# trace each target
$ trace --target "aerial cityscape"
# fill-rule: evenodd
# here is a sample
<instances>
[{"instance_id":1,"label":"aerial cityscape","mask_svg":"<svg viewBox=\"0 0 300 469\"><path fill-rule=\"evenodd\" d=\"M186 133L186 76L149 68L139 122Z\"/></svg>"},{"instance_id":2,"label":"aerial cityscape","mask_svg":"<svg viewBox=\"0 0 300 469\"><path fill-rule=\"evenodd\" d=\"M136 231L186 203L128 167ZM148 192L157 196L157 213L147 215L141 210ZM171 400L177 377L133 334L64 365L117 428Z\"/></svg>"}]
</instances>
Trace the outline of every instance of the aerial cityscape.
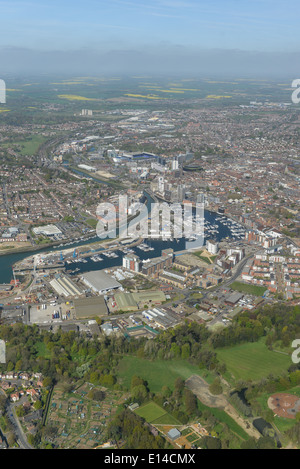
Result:
<instances>
[{"instance_id":1,"label":"aerial cityscape","mask_svg":"<svg viewBox=\"0 0 300 469\"><path fill-rule=\"evenodd\" d=\"M109 463L143 464L150 449L152 463L195 463L201 449L300 449L300 110L298 96L297 65L280 66L279 45L265 40L265 50L258 48L256 69L243 69L247 54L258 44L247 42L258 17L270 30L277 27L283 2L278 2L278 16L266 19L266 1L255 2L252 12L241 9L230 19L240 26L245 21L245 36L240 45L235 31L229 36L230 15L224 17L224 29L218 21L213 25L223 31L206 44L213 56L221 36L228 67L216 70L203 55L204 70L193 67L192 50L169 50L169 69L163 58L166 45L156 52L146 47L138 60L132 45L138 32L128 27L148 12L155 38L161 39L158 22L165 21L165 35L173 44L175 23L181 18L186 29L205 2L152 1L147 5L114 0L116 36L106 36L113 50L101 68L93 67L95 49L86 50L86 62L81 56L95 32L82 29L82 44L74 34L74 52L69 48L68 28L75 28L75 12L66 23L65 37L46 21L47 12L37 9L32 21L41 21L45 31L33 30L29 40L30 19L25 14L19 36L25 35L22 52L6 27L0 35L0 181L0 449L100 449ZM21 21L23 2L11 2L12 8L0 1L7 19L17 28ZM76 17L97 27L80 2L75 2ZM117 50L122 18L129 31L124 49ZM212 11L203 11L203 26L208 34L211 14L221 3L215 0ZM111 6L104 8L103 22L112 17ZM239 57L231 58L234 43L242 49ZM106 41L100 25L98 41ZM202 35L199 31L194 46L199 46ZM194 39L186 30L188 45ZM179 70L173 70L177 54ZM62 6L61 26L66 6ZM33 44L40 39L40 50ZM184 55L189 57L182 68Z\"/></svg>"}]
</instances>

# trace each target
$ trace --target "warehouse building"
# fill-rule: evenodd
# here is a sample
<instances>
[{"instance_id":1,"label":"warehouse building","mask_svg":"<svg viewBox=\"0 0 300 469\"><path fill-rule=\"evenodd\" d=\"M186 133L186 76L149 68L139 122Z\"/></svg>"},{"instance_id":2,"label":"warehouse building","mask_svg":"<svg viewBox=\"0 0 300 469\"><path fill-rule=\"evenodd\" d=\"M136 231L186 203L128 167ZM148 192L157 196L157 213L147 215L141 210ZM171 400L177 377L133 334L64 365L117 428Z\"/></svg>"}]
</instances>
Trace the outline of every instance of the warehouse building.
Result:
<instances>
[{"instance_id":1,"label":"warehouse building","mask_svg":"<svg viewBox=\"0 0 300 469\"><path fill-rule=\"evenodd\" d=\"M68 278L64 275L57 275L51 282L50 280L50 284L54 290L55 290L58 295L68 297L77 296L81 296L83 293L81 289L76 285Z\"/></svg>"},{"instance_id":2,"label":"warehouse building","mask_svg":"<svg viewBox=\"0 0 300 469\"><path fill-rule=\"evenodd\" d=\"M62 235L62 232L54 225L45 225L47 226L35 227L32 231L37 235L42 235L50 237L60 235Z\"/></svg>"},{"instance_id":3,"label":"warehouse building","mask_svg":"<svg viewBox=\"0 0 300 469\"><path fill-rule=\"evenodd\" d=\"M145 291L136 293L133 293L133 297L136 302L137 302L139 306L143 308L144 303L145 304L150 304L148 303L159 305L166 301L166 297L164 293L162 291L158 290L153 290L149 291Z\"/></svg>"},{"instance_id":4,"label":"warehouse building","mask_svg":"<svg viewBox=\"0 0 300 469\"><path fill-rule=\"evenodd\" d=\"M242 299L243 299L244 295L240 293L236 292L229 295L230 296L225 299L225 304L229 305L230 306L236 306L238 302Z\"/></svg>"},{"instance_id":5,"label":"warehouse building","mask_svg":"<svg viewBox=\"0 0 300 469\"><path fill-rule=\"evenodd\" d=\"M97 271L93 271L83 274L81 278L84 284L95 293L102 294L107 293L105 292L119 288L123 286L116 280L112 277L107 274L102 270Z\"/></svg>"},{"instance_id":6,"label":"warehouse building","mask_svg":"<svg viewBox=\"0 0 300 469\"><path fill-rule=\"evenodd\" d=\"M166 301L166 297L164 293L158 289L154 291L148 291L133 293L127 293L119 292L114 295L114 297L117 307L118 311L137 311L140 309L144 309L145 304L150 305L148 304L155 305L159 305Z\"/></svg>"},{"instance_id":7,"label":"warehouse building","mask_svg":"<svg viewBox=\"0 0 300 469\"><path fill-rule=\"evenodd\" d=\"M157 327L158 327L165 330L178 324L181 320L175 313L171 313L170 311L167 312L166 310L157 308L153 308L143 312L142 315Z\"/></svg>"},{"instance_id":8,"label":"warehouse building","mask_svg":"<svg viewBox=\"0 0 300 469\"><path fill-rule=\"evenodd\" d=\"M83 319L90 318L108 316L108 311L105 300L102 295L98 297L92 297L88 298L76 299L74 301L75 314L77 319Z\"/></svg>"},{"instance_id":9,"label":"warehouse building","mask_svg":"<svg viewBox=\"0 0 300 469\"><path fill-rule=\"evenodd\" d=\"M136 301L134 298L132 293L126 293L120 292L116 294L115 293L114 297L118 311L136 311L139 309Z\"/></svg>"}]
</instances>

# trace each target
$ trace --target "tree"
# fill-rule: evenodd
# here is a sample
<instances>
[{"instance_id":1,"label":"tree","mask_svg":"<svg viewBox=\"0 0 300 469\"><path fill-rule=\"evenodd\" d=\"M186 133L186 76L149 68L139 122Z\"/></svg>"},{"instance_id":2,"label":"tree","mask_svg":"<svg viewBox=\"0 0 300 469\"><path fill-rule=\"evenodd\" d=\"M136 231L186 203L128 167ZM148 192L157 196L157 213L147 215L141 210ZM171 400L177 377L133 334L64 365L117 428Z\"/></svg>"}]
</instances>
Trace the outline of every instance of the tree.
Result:
<instances>
[{"instance_id":1,"label":"tree","mask_svg":"<svg viewBox=\"0 0 300 469\"><path fill-rule=\"evenodd\" d=\"M195 395L189 389L185 389L184 392L184 401L187 415L189 415L190 416L195 414L197 410L197 399Z\"/></svg>"},{"instance_id":2,"label":"tree","mask_svg":"<svg viewBox=\"0 0 300 469\"><path fill-rule=\"evenodd\" d=\"M181 393L183 390L185 386L185 384L184 380L180 377L178 377L175 381L175 390Z\"/></svg>"},{"instance_id":3,"label":"tree","mask_svg":"<svg viewBox=\"0 0 300 469\"><path fill-rule=\"evenodd\" d=\"M43 387L45 388L50 387L53 383L52 379L49 377L45 377L43 381Z\"/></svg>"},{"instance_id":4,"label":"tree","mask_svg":"<svg viewBox=\"0 0 300 469\"><path fill-rule=\"evenodd\" d=\"M24 417L26 413L26 412L23 406L21 405L22 406L18 406L16 410L16 413L18 417Z\"/></svg>"},{"instance_id":5,"label":"tree","mask_svg":"<svg viewBox=\"0 0 300 469\"><path fill-rule=\"evenodd\" d=\"M137 386L142 385L144 385L144 380L142 378L135 375L133 377L132 375L131 384L131 389L132 389Z\"/></svg>"},{"instance_id":6,"label":"tree","mask_svg":"<svg viewBox=\"0 0 300 469\"><path fill-rule=\"evenodd\" d=\"M7 401L7 397L4 395L0 394L0 414L3 413L4 413L6 406Z\"/></svg>"},{"instance_id":7,"label":"tree","mask_svg":"<svg viewBox=\"0 0 300 469\"><path fill-rule=\"evenodd\" d=\"M42 407L43 406L41 401L39 400L37 400L33 405L34 409L36 410L40 410Z\"/></svg>"},{"instance_id":8,"label":"tree","mask_svg":"<svg viewBox=\"0 0 300 469\"><path fill-rule=\"evenodd\" d=\"M190 356L190 345L187 343L183 345L181 349L181 358L184 359L188 359Z\"/></svg>"},{"instance_id":9,"label":"tree","mask_svg":"<svg viewBox=\"0 0 300 469\"><path fill-rule=\"evenodd\" d=\"M131 393L132 399L140 403L144 402L147 398L148 397L148 393L147 389L143 384L136 386L131 390Z\"/></svg>"},{"instance_id":10,"label":"tree","mask_svg":"<svg viewBox=\"0 0 300 469\"><path fill-rule=\"evenodd\" d=\"M209 392L210 390L211 394L216 395L222 394L223 390L221 384L220 378L218 377L217 376L213 382L209 387Z\"/></svg>"},{"instance_id":11,"label":"tree","mask_svg":"<svg viewBox=\"0 0 300 469\"><path fill-rule=\"evenodd\" d=\"M218 438L206 436L202 438L201 442L204 449L214 449L212 450L221 449L222 447L221 442Z\"/></svg>"},{"instance_id":12,"label":"tree","mask_svg":"<svg viewBox=\"0 0 300 469\"><path fill-rule=\"evenodd\" d=\"M47 439L54 439L57 435L58 429L59 428L52 424L48 424L44 429L43 432L43 436Z\"/></svg>"}]
</instances>

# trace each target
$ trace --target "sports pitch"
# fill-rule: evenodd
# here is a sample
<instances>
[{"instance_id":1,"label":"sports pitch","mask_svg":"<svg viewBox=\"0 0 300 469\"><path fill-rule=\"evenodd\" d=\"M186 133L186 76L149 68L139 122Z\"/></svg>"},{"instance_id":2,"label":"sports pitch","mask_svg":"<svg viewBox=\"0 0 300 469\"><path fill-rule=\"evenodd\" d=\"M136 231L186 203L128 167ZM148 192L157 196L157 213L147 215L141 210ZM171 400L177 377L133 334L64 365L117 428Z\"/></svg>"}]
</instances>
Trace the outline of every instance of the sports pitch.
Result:
<instances>
[{"instance_id":1,"label":"sports pitch","mask_svg":"<svg viewBox=\"0 0 300 469\"><path fill-rule=\"evenodd\" d=\"M172 415L168 414L165 410L154 402L151 401L141 407L135 411L136 414L145 419L148 423L164 425L181 425L179 421L175 419Z\"/></svg>"}]
</instances>

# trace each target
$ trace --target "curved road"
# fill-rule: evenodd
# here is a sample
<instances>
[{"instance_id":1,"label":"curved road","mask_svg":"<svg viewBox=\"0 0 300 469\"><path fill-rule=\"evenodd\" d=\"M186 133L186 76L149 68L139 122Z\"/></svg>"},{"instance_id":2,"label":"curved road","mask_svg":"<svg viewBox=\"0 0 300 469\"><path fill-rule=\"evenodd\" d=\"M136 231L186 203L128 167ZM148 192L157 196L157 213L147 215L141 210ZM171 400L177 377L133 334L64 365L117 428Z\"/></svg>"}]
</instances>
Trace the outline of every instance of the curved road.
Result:
<instances>
[{"instance_id":1,"label":"curved road","mask_svg":"<svg viewBox=\"0 0 300 469\"><path fill-rule=\"evenodd\" d=\"M6 410L8 418L12 425L13 430L16 437L16 440L19 445L20 449L34 449L28 442L26 437L21 427L19 420L16 415L15 411L14 406L8 399L6 405ZM6 396L6 394L0 388L0 392Z\"/></svg>"}]
</instances>

